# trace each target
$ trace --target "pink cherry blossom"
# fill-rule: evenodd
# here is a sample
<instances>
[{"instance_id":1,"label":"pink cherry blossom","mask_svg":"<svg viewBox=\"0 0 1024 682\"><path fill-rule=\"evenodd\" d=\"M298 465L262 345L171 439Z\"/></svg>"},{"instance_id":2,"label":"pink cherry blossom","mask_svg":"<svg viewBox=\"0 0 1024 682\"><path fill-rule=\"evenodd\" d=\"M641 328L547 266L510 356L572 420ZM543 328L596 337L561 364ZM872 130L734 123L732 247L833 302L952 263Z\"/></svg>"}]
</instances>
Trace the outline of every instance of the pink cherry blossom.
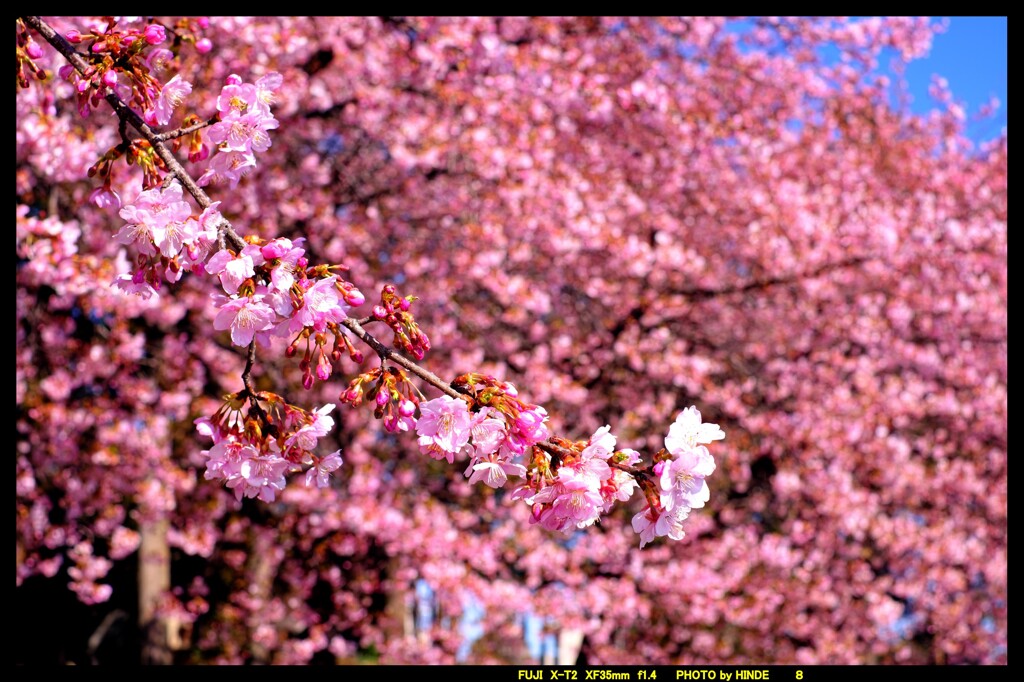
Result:
<instances>
[{"instance_id":1,"label":"pink cherry blossom","mask_svg":"<svg viewBox=\"0 0 1024 682\"><path fill-rule=\"evenodd\" d=\"M156 289L148 283L145 278L146 270L139 270L132 274L123 274L118 276L112 286L126 293L139 296L144 300L154 296L158 295Z\"/></svg>"},{"instance_id":2,"label":"pink cherry blossom","mask_svg":"<svg viewBox=\"0 0 1024 682\"><path fill-rule=\"evenodd\" d=\"M481 482L492 488L499 488L504 486L509 475L522 477L526 475L526 470L523 465L501 460L496 454L492 453L480 458L474 458L465 472L470 484Z\"/></svg>"},{"instance_id":3,"label":"pink cherry blossom","mask_svg":"<svg viewBox=\"0 0 1024 682\"><path fill-rule=\"evenodd\" d=\"M317 440L327 435L334 426L334 419L328 415L335 409L334 403L329 403L316 410L312 413L313 418L311 422L302 426L293 434L285 440L285 447L297 447L302 450L312 451L316 448Z\"/></svg>"},{"instance_id":4,"label":"pink cherry blossom","mask_svg":"<svg viewBox=\"0 0 1024 682\"><path fill-rule=\"evenodd\" d=\"M340 456L340 451L335 451L317 461L315 465L308 470L306 474L305 481L306 486L310 488L315 480L317 488L325 488L329 486L329 478L331 473L335 471L341 466L343 462Z\"/></svg>"},{"instance_id":5,"label":"pink cherry blossom","mask_svg":"<svg viewBox=\"0 0 1024 682\"><path fill-rule=\"evenodd\" d=\"M710 493L705 478L713 473L715 469L714 459L705 446L697 446L692 449L683 451L674 459L663 463L659 479L662 492L661 500L665 510L670 510L677 506L683 506L691 508L701 508L708 501Z\"/></svg>"},{"instance_id":6,"label":"pink cherry blossom","mask_svg":"<svg viewBox=\"0 0 1024 682\"><path fill-rule=\"evenodd\" d=\"M295 281L294 273L299 259L304 255L304 249L299 246L304 240L300 239L296 240L295 245L290 239L280 238L269 243L261 248L261 253L267 262L274 261L271 267L271 287L282 293L286 293L291 288Z\"/></svg>"},{"instance_id":7,"label":"pink cherry blossom","mask_svg":"<svg viewBox=\"0 0 1024 682\"><path fill-rule=\"evenodd\" d=\"M421 416L417 422L416 429L421 447L431 453L441 451L450 464L455 456L469 441L473 424L466 402L446 396L442 396L433 400L420 403Z\"/></svg>"},{"instance_id":8,"label":"pink cherry blossom","mask_svg":"<svg viewBox=\"0 0 1024 682\"><path fill-rule=\"evenodd\" d=\"M117 208L121 208L121 201L119 195L114 191L105 186L96 189L90 195L89 200L100 208L108 208L112 207Z\"/></svg>"},{"instance_id":9,"label":"pink cherry blossom","mask_svg":"<svg viewBox=\"0 0 1024 682\"><path fill-rule=\"evenodd\" d=\"M501 446L507 435L505 421L495 409L484 409L472 415L471 434L471 445L473 457L483 457L494 453Z\"/></svg>"},{"instance_id":10,"label":"pink cherry blossom","mask_svg":"<svg viewBox=\"0 0 1024 682\"><path fill-rule=\"evenodd\" d=\"M724 439L725 435L717 424L702 424L700 412L695 407L691 406L680 412L676 419L670 427L668 435L665 439L665 446L671 453L676 454L693 448L698 444L708 444L716 440Z\"/></svg>"},{"instance_id":11,"label":"pink cherry blossom","mask_svg":"<svg viewBox=\"0 0 1024 682\"><path fill-rule=\"evenodd\" d=\"M657 537L668 537L673 540L680 540L686 535L681 523L689 516L690 509L684 506L678 506L673 509L659 512L649 509L635 515L632 520L632 526L635 532L641 536L640 548L651 542Z\"/></svg>"},{"instance_id":12,"label":"pink cherry blossom","mask_svg":"<svg viewBox=\"0 0 1024 682\"><path fill-rule=\"evenodd\" d=\"M236 152L247 154L254 152L264 152L271 146L271 139L266 131L276 129L280 123L272 116L258 112L254 112L238 116L233 116L211 126L208 133L209 139L219 145L218 149L222 152Z\"/></svg>"},{"instance_id":13,"label":"pink cherry blossom","mask_svg":"<svg viewBox=\"0 0 1024 682\"><path fill-rule=\"evenodd\" d=\"M559 472L558 479L554 484L544 488L533 497L533 504L544 506L534 520L548 530L556 530L567 533L576 528L583 528L592 524L597 520L603 505L599 489L599 483L593 476L563 467Z\"/></svg>"},{"instance_id":14,"label":"pink cherry blossom","mask_svg":"<svg viewBox=\"0 0 1024 682\"><path fill-rule=\"evenodd\" d=\"M230 300L221 306L219 311L214 320L214 328L218 330L225 330L230 328L232 343L239 346L249 346L257 332L268 329L272 326L275 319L275 313L270 307L261 301L262 296L248 296Z\"/></svg>"},{"instance_id":15,"label":"pink cherry blossom","mask_svg":"<svg viewBox=\"0 0 1024 682\"><path fill-rule=\"evenodd\" d=\"M146 58L145 62L150 71L155 72L161 72L169 69L174 59L174 54L171 50L164 48L158 48L150 50Z\"/></svg>"},{"instance_id":16,"label":"pink cherry blossom","mask_svg":"<svg viewBox=\"0 0 1024 682\"><path fill-rule=\"evenodd\" d=\"M257 497L264 502L274 502L277 492L283 490L286 484L285 474L290 467L288 461L273 453L262 455L256 455L243 459L239 465L237 477L229 478L226 485L234 490L237 499Z\"/></svg>"},{"instance_id":17,"label":"pink cherry blossom","mask_svg":"<svg viewBox=\"0 0 1024 682\"><path fill-rule=\"evenodd\" d=\"M185 80L178 74L164 84L152 110L145 112L145 119L152 125L165 125L169 122L174 109L182 104L186 95L192 92L192 84Z\"/></svg>"},{"instance_id":18,"label":"pink cherry blossom","mask_svg":"<svg viewBox=\"0 0 1024 682\"><path fill-rule=\"evenodd\" d=\"M217 251L206 263L205 268L208 273L218 275L224 291L229 294L235 294L244 280L255 276L253 253L247 246L241 253L235 254L227 250Z\"/></svg>"},{"instance_id":19,"label":"pink cherry blossom","mask_svg":"<svg viewBox=\"0 0 1024 682\"><path fill-rule=\"evenodd\" d=\"M232 480L240 476L240 468L242 462L258 455L258 451L250 444L243 444L233 439L217 441L209 451L202 451L207 455L206 468L204 476L207 480L216 479Z\"/></svg>"},{"instance_id":20,"label":"pink cherry blossom","mask_svg":"<svg viewBox=\"0 0 1024 682\"><path fill-rule=\"evenodd\" d=\"M254 154L247 152L221 152L212 156L207 169L196 181L201 187L215 181L226 181L232 189L237 186L242 177L256 167L256 160Z\"/></svg>"},{"instance_id":21,"label":"pink cherry blossom","mask_svg":"<svg viewBox=\"0 0 1024 682\"><path fill-rule=\"evenodd\" d=\"M334 284L337 277L331 276L319 280L303 293L303 306L296 310L293 316L290 331L294 333L305 327L310 327L317 331L324 331L328 322L338 323L345 319L347 307L339 298L338 291Z\"/></svg>"},{"instance_id":22,"label":"pink cherry blossom","mask_svg":"<svg viewBox=\"0 0 1024 682\"><path fill-rule=\"evenodd\" d=\"M171 258L180 252L184 244L194 242L198 237L198 223L188 215L182 222L167 222L164 226L152 228L153 240L162 255Z\"/></svg>"}]
</instances>

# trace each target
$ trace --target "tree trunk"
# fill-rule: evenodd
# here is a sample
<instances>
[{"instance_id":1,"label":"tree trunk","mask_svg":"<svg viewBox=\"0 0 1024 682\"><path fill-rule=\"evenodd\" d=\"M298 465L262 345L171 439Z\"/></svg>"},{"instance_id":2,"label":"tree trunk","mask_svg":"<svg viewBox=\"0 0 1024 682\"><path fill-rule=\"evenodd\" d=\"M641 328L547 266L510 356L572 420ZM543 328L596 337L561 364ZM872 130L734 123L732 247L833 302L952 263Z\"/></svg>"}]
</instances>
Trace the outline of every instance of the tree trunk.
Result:
<instances>
[{"instance_id":1,"label":"tree trunk","mask_svg":"<svg viewBox=\"0 0 1024 682\"><path fill-rule=\"evenodd\" d=\"M163 518L142 521L140 525L141 540L139 554L138 590L139 598L139 624L142 635L141 663L146 664L169 664L173 662L173 650L182 648L180 624L171 619L158 616L157 609L161 598L170 588L170 550L167 540L168 520Z\"/></svg>"}]
</instances>

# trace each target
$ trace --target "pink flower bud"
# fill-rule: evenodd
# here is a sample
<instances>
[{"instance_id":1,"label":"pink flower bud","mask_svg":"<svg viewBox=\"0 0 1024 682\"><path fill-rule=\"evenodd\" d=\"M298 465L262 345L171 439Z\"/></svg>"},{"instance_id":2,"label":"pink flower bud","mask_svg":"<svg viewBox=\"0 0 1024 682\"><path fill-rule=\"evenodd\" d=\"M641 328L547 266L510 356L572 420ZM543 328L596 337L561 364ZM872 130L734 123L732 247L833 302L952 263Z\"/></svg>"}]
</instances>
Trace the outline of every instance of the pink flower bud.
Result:
<instances>
[{"instance_id":1,"label":"pink flower bud","mask_svg":"<svg viewBox=\"0 0 1024 682\"><path fill-rule=\"evenodd\" d=\"M91 46L91 51L95 53L100 53L106 51L106 43L102 41L98 41Z\"/></svg>"},{"instance_id":2,"label":"pink flower bud","mask_svg":"<svg viewBox=\"0 0 1024 682\"><path fill-rule=\"evenodd\" d=\"M209 157L210 149L207 144L203 143L194 151L190 149L188 157L191 162L196 163L204 160Z\"/></svg>"},{"instance_id":3,"label":"pink flower bud","mask_svg":"<svg viewBox=\"0 0 1024 682\"><path fill-rule=\"evenodd\" d=\"M399 414L403 417L412 417L414 414L416 409L416 405L410 400L402 400L399 406Z\"/></svg>"},{"instance_id":4,"label":"pink flower bud","mask_svg":"<svg viewBox=\"0 0 1024 682\"><path fill-rule=\"evenodd\" d=\"M362 363L364 359L364 354L360 351L353 351L350 355L350 357L354 362L358 364Z\"/></svg>"},{"instance_id":5,"label":"pink flower bud","mask_svg":"<svg viewBox=\"0 0 1024 682\"><path fill-rule=\"evenodd\" d=\"M146 42L151 45L156 45L166 41L166 32L163 26L155 24L150 24L144 31L143 35Z\"/></svg>"},{"instance_id":6,"label":"pink flower bud","mask_svg":"<svg viewBox=\"0 0 1024 682\"><path fill-rule=\"evenodd\" d=\"M386 318L388 314L384 307L379 305L375 305L372 310L373 317L379 320Z\"/></svg>"},{"instance_id":7,"label":"pink flower bud","mask_svg":"<svg viewBox=\"0 0 1024 682\"><path fill-rule=\"evenodd\" d=\"M387 284L382 288L382 292L386 294L396 294L396 287L391 284Z\"/></svg>"},{"instance_id":8,"label":"pink flower bud","mask_svg":"<svg viewBox=\"0 0 1024 682\"><path fill-rule=\"evenodd\" d=\"M283 242L279 240L274 240L261 248L260 251L264 258L268 260L279 258L285 255L288 251Z\"/></svg>"},{"instance_id":9,"label":"pink flower bud","mask_svg":"<svg viewBox=\"0 0 1024 682\"><path fill-rule=\"evenodd\" d=\"M384 406L389 402L390 398L388 391L385 389L381 389L377 394L375 399L377 406Z\"/></svg>"},{"instance_id":10,"label":"pink flower bud","mask_svg":"<svg viewBox=\"0 0 1024 682\"><path fill-rule=\"evenodd\" d=\"M69 64L66 64L58 69L58 74L61 79L65 80L69 80L71 74L75 71L73 66Z\"/></svg>"},{"instance_id":11,"label":"pink flower bud","mask_svg":"<svg viewBox=\"0 0 1024 682\"><path fill-rule=\"evenodd\" d=\"M287 358L292 358L296 354L297 348L295 344L291 344L285 349L285 354Z\"/></svg>"},{"instance_id":12,"label":"pink flower bud","mask_svg":"<svg viewBox=\"0 0 1024 682\"><path fill-rule=\"evenodd\" d=\"M343 293L344 300L351 306L356 307L363 305L365 302L365 297L358 289L351 289Z\"/></svg>"},{"instance_id":13,"label":"pink flower bud","mask_svg":"<svg viewBox=\"0 0 1024 682\"><path fill-rule=\"evenodd\" d=\"M202 38L196 42L196 49L199 53L204 54L209 53L212 49L213 45L211 41L206 38Z\"/></svg>"},{"instance_id":14,"label":"pink flower bud","mask_svg":"<svg viewBox=\"0 0 1024 682\"><path fill-rule=\"evenodd\" d=\"M40 45L34 41L29 41L26 46L25 50L28 56L33 59L38 59L43 55L43 51Z\"/></svg>"},{"instance_id":15,"label":"pink flower bud","mask_svg":"<svg viewBox=\"0 0 1024 682\"><path fill-rule=\"evenodd\" d=\"M235 74L230 74L225 80L226 85L240 85L244 82L239 75Z\"/></svg>"},{"instance_id":16,"label":"pink flower bud","mask_svg":"<svg viewBox=\"0 0 1024 682\"><path fill-rule=\"evenodd\" d=\"M111 69L106 71L103 75L102 80L104 84L110 87L114 87L117 83L117 75L113 69Z\"/></svg>"},{"instance_id":17,"label":"pink flower bud","mask_svg":"<svg viewBox=\"0 0 1024 682\"><path fill-rule=\"evenodd\" d=\"M68 41L75 44L80 43L82 39L80 31L75 30L70 30L66 32L65 36Z\"/></svg>"},{"instance_id":18,"label":"pink flower bud","mask_svg":"<svg viewBox=\"0 0 1024 682\"><path fill-rule=\"evenodd\" d=\"M403 311L408 311L411 306L411 303L408 299L404 298L400 300L399 308Z\"/></svg>"},{"instance_id":19,"label":"pink flower bud","mask_svg":"<svg viewBox=\"0 0 1024 682\"><path fill-rule=\"evenodd\" d=\"M121 204L120 199L116 192L114 192L107 186L95 189L90 195L90 201L94 203L101 208L107 208L109 207L120 208Z\"/></svg>"},{"instance_id":20,"label":"pink flower bud","mask_svg":"<svg viewBox=\"0 0 1024 682\"><path fill-rule=\"evenodd\" d=\"M307 371L304 375L302 379L302 384L304 389L308 390L312 389L314 382L313 375Z\"/></svg>"},{"instance_id":21,"label":"pink flower bud","mask_svg":"<svg viewBox=\"0 0 1024 682\"><path fill-rule=\"evenodd\" d=\"M76 88L79 93L85 93L89 88L89 81L82 79L76 84Z\"/></svg>"},{"instance_id":22,"label":"pink flower bud","mask_svg":"<svg viewBox=\"0 0 1024 682\"><path fill-rule=\"evenodd\" d=\"M197 17L196 22L199 28L205 29L209 27L210 23L208 17Z\"/></svg>"},{"instance_id":23,"label":"pink flower bud","mask_svg":"<svg viewBox=\"0 0 1024 682\"><path fill-rule=\"evenodd\" d=\"M316 370L316 374L318 378L322 381L326 381L330 378L332 369L330 364L325 362L318 362Z\"/></svg>"}]
</instances>

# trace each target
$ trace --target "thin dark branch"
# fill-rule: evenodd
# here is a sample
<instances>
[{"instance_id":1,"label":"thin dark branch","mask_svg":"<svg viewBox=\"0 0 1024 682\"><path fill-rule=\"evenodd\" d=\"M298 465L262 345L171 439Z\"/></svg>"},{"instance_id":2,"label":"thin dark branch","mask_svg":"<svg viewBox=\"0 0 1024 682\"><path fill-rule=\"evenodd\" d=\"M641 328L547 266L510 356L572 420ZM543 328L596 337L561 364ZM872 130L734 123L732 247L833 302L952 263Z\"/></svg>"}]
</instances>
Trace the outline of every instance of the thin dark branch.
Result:
<instances>
[{"instance_id":1,"label":"thin dark branch","mask_svg":"<svg viewBox=\"0 0 1024 682\"><path fill-rule=\"evenodd\" d=\"M248 348L247 362L242 374L243 385L248 393L250 400L255 402L256 398L256 393L251 375L251 371L255 363L256 341L254 338Z\"/></svg>"},{"instance_id":2,"label":"thin dark branch","mask_svg":"<svg viewBox=\"0 0 1024 682\"><path fill-rule=\"evenodd\" d=\"M353 318L348 318L340 323L350 330L359 338L369 345L383 360L387 360L406 369L453 398L460 398L462 394L435 374L424 368L395 351L389 348L365 330L361 325L359 321Z\"/></svg>"},{"instance_id":3,"label":"thin dark branch","mask_svg":"<svg viewBox=\"0 0 1024 682\"><path fill-rule=\"evenodd\" d=\"M738 285L716 288L698 288L674 290L672 293L698 299L704 299L724 295L747 292L767 288L778 285L795 283L804 280L814 278L835 270L851 267L876 259L862 256L833 263L827 263L814 270L807 272L754 280Z\"/></svg>"},{"instance_id":4,"label":"thin dark branch","mask_svg":"<svg viewBox=\"0 0 1024 682\"><path fill-rule=\"evenodd\" d=\"M154 140L165 141L177 138L195 132L218 122L218 118L216 116L206 121L203 121L187 127L180 128L176 130L158 134L154 136Z\"/></svg>"}]
</instances>

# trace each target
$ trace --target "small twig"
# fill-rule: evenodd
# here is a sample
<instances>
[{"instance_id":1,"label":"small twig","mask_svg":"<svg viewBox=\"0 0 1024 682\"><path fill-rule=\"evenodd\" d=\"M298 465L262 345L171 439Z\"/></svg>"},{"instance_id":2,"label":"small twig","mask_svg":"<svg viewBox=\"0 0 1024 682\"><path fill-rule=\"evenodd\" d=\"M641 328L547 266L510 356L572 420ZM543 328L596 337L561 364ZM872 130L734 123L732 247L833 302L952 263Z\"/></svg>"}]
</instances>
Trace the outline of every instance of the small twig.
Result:
<instances>
[{"instance_id":1,"label":"small twig","mask_svg":"<svg viewBox=\"0 0 1024 682\"><path fill-rule=\"evenodd\" d=\"M128 137L127 132L127 118L121 115L118 115L119 121L118 129L122 144L125 153L127 153L131 143L131 141Z\"/></svg>"},{"instance_id":2,"label":"small twig","mask_svg":"<svg viewBox=\"0 0 1024 682\"><path fill-rule=\"evenodd\" d=\"M609 461L608 465L613 468L620 470L637 478L643 478L645 479L650 477L650 472L646 470L616 462Z\"/></svg>"},{"instance_id":3,"label":"small twig","mask_svg":"<svg viewBox=\"0 0 1024 682\"><path fill-rule=\"evenodd\" d=\"M462 394L435 374L424 368L395 351L389 348L369 333L361 326L360 321L353 318L347 318L341 324L350 330L359 338L369 345L384 360L388 360L406 369L453 398L461 398Z\"/></svg>"},{"instance_id":4,"label":"small twig","mask_svg":"<svg viewBox=\"0 0 1024 682\"><path fill-rule=\"evenodd\" d=\"M180 128L176 130L158 134L153 137L158 141L165 141L177 138L195 132L218 122L218 118L216 116L206 121L203 121L187 127Z\"/></svg>"},{"instance_id":5,"label":"small twig","mask_svg":"<svg viewBox=\"0 0 1024 682\"><path fill-rule=\"evenodd\" d=\"M256 393L254 385L252 381L251 372L255 362L256 341L254 338L248 348L247 362L245 367L241 376L245 389L251 402L255 403L256 399Z\"/></svg>"}]
</instances>

